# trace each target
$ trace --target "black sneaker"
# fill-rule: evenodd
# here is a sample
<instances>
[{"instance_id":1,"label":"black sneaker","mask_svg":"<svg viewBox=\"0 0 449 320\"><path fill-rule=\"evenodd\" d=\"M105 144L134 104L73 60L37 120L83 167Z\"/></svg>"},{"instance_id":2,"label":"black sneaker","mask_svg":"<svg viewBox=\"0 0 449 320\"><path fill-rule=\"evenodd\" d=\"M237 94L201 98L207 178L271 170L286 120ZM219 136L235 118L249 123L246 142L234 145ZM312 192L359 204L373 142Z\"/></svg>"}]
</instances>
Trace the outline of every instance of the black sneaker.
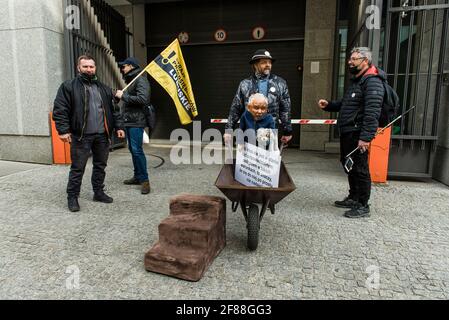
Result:
<instances>
[{"instance_id":1,"label":"black sneaker","mask_svg":"<svg viewBox=\"0 0 449 320\"><path fill-rule=\"evenodd\" d=\"M139 185L141 184L134 176L133 178L125 180L122 182L126 185Z\"/></svg>"},{"instance_id":2,"label":"black sneaker","mask_svg":"<svg viewBox=\"0 0 449 320\"><path fill-rule=\"evenodd\" d=\"M347 196L344 200L340 201L335 201L334 204L336 207L343 208L352 208L356 205L359 204L358 201L356 201L348 197Z\"/></svg>"},{"instance_id":3,"label":"black sneaker","mask_svg":"<svg viewBox=\"0 0 449 320\"><path fill-rule=\"evenodd\" d=\"M360 204L358 206L354 206L351 210L345 212L344 215L345 217L350 218L356 218L369 217L370 215L370 210L369 205L366 205L364 206Z\"/></svg>"},{"instance_id":4,"label":"black sneaker","mask_svg":"<svg viewBox=\"0 0 449 320\"><path fill-rule=\"evenodd\" d=\"M102 191L95 193L93 199L95 201L106 203L111 203L113 202L113 198L107 195Z\"/></svg>"},{"instance_id":5,"label":"black sneaker","mask_svg":"<svg viewBox=\"0 0 449 320\"><path fill-rule=\"evenodd\" d=\"M68 197L68 208L71 212L75 212L80 211L80 207L78 202L78 198L76 197Z\"/></svg>"}]
</instances>

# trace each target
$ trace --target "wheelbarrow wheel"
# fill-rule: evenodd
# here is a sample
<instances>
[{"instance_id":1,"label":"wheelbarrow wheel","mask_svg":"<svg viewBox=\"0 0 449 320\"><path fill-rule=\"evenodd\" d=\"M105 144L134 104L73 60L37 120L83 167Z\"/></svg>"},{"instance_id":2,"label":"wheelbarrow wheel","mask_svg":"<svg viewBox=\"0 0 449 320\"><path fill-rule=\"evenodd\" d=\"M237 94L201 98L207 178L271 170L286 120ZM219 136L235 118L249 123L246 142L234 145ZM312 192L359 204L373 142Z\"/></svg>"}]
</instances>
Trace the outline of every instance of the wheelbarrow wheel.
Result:
<instances>
[{"instance_id":1,"label":"wheelbarrow wheel","mask_svg":"<svg viewBox=\"0 0 449 320\"><path fill-rule=\"evenodd\" d=\"M258 246L259 234L260 225L259 212L257 205L251 204L249 208L248 214L247 225L248 232L247 243L248 249L252 251L257 249Z\"/></svg>"}]
</instances>

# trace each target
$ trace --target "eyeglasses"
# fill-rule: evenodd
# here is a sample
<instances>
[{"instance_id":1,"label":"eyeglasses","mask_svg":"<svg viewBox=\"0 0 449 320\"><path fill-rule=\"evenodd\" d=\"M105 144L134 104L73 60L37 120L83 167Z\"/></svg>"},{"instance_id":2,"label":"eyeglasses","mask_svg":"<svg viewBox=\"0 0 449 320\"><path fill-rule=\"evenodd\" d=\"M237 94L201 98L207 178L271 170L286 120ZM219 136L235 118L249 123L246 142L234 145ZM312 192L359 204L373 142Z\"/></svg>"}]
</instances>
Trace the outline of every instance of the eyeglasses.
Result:
<instances>
[{"instance_id":1,"label":"eyeglasses","mask_svg":"<svg viewBox=\"0 0 449 320\"><path fill-rule=\"evenodd\" d=\"M353 61L355 61L363 59L367 59L365 57L361 57L357 58L352 57L348 60Z\"/></svg>"}]
</instances>

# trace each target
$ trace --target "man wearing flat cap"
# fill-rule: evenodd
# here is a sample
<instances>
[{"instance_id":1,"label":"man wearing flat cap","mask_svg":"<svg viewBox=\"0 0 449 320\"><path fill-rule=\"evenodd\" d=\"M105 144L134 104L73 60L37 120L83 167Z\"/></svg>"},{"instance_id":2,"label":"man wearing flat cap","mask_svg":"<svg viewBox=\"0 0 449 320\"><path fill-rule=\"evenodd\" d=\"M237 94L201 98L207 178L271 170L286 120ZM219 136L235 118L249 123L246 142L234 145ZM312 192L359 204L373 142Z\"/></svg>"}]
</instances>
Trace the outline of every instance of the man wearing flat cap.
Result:
<instances>
[{"instance_id":1,"label":"man wearing flat cap","mask_svg":"<svg viewBox=\"0 0 449 320\"><path fill-rule=\"evenodd\" d=\"M291 114L291 103L288 89L286 81L282 78L270 72L271 71L274 60L269 51L262 49L258 49L252 56L249 63L252 65L254 73L248 78L241 81L238 88L232 103L226 127L226 132L223 137L226 143L232 141L232 136L229 132L237 127L239 119L245 110L250 96L256 93L262 93L268 100L268 112L272 115L275 120L277 127L280 119L280 127L282 135L281 140L284 143L288 143L292 137Z\"/></svg>"},{"instance_id":2,"label":"man wearing flat cap","mask_svg":"<svg viewBox=\"0 0 449 320\"><path fill-rule=\"evenodd\" d=\"M131 154L134 169L134 173L132 177L123 182L127 185L140 185L141 194L146 194L150 193L150 185L147 167L147 162L145 154L142 147L144 129L147 125L146 123L145 108L150 102L150 85L146 76L140 76L134 82L125 92L117 90L115 97L122 100L123 104L122 110L128 145L129 150ZM133 57L128 57L123 61L118 63L124 76L125 81L128 85L142 70L137 59Z\"/></svg>"}]
</instances>

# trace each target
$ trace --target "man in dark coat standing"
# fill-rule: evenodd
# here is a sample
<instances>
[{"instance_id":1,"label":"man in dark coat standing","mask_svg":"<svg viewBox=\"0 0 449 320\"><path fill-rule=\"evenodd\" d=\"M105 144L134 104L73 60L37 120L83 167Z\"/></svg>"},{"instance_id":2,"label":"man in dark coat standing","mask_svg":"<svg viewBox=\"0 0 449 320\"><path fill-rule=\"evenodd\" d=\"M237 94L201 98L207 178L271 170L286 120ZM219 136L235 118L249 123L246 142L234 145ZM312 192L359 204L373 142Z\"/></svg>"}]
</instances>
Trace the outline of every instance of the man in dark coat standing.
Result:
<instances>
[{"instance_id":1,"label":"man in dark coat standing","mask_svg":"<svg viewBox=\"0 0 449 320\"><path fill-rule=\"evenodd\" d=\"M127 138L128 146L130 152L132 156L134 171L133 177L124 181L125 185L141 185L141 194L146 194L150 193L150 186L147 168L147 162L145 154L142 147L144 129L147 125L146 123L145 108L150 102L150 85L146 75L139 76L129 87L126 91L117 90L115 97L122 100L123 104L122 111ZM136 58L130 57L119 63L121 70L124 75L126 83L129 84L142 71Z\"/></svg>"},{"instance_id":2,"label":"man in dark coat standing","mask_svg":"<svg viewBox=\"0 0 449 320\"><path fill-rule=\"evenodd\" d=\"M359 47L352 50L348 63L349 71L353 76L351 83L342 100L336 101L319 100L318 104L321 109L332 112L339 112L338 123L340 134L340 154L342 165L346 160L346 156L357 147L360 149L351 156L354 162L352 169L348 174L349 188L349 194L343 201L335 201L335 206L351 209L345 212L345 217L354 218L366 217L370 215L369 201L371 189L371 180L368 162L368 148L378 129L378 121L381 111L384 94L383 82L386 78L386 73L372 64L372 54L369 48Z\"/></svg>"},{"instance_id":3,"label":"man in dark coat standing","mask_svg":"<svg viewBox=\"0 0 449 320\"><path fill-rule=\"evenodd\" d=\"M249 62L253 69L253 74L248 78L241 81L238 88L235 96L232 102L224 136L225 143L230 142L232 138L231 131L237 127L241 116L245 112L250 96L256 93L262 93L268 100L268 113L272 115L275 121L277 129L279 120L282 134L281 139L282 143L288 143L292 137L291 114L291 102L286 81L282 78L272 73L272 64L274 60L269 51L262 49L258 49L252 56Z\"/></svg>"},{"instance_id":4,"label":"man in dark coat standing","mask_svg":"<svg viewBox=\"0 0 449 320\"><path fill-rule=\"evenodd\" d=\"M114 109L112 89L98 81L96 74L96 66L94 58L88 55L83 55L78 58L77 68L79 73L73 80L65 81L59 88L54 102L53 117L60 140L70 143L71 159L71 165L67 189L69 210L73 212L81 210L78 201L83 176L90 152L92 155L93 170L91 180L94 193L93 200L105 203L113 203L113 198L105 194L104 190L105 170L107 163L112 133L116 129L118 138L125 138L120 112Z\"/></svg>"}]
</instances>

